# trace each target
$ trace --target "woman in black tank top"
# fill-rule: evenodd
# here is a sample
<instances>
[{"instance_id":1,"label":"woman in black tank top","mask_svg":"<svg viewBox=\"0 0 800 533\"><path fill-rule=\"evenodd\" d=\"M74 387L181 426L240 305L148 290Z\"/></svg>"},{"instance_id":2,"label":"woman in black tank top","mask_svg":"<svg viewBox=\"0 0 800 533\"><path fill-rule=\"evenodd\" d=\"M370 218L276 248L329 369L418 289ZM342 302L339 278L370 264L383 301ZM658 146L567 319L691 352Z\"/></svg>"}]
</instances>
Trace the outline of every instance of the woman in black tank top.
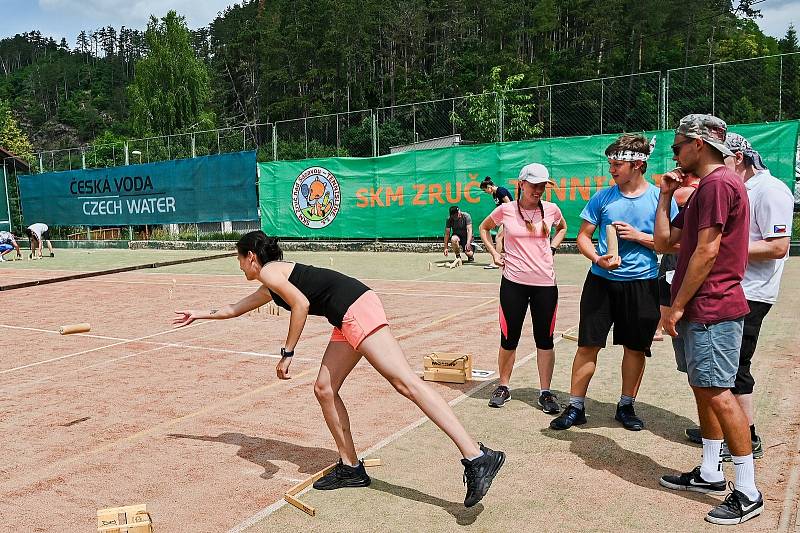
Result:
<instances>
[{"instance_id":1,"label":"woman in black tank top","mask_svg":"<svg viewBox=\"0 0 800 533\"><path fill-rule=\"evenodd\" d=\"M320 371L314 386L314 391L341 458L334 471L313 483L315 488L323 490L369 486L370 479L356 453L347 412L339 393L342 384L362 356L403 395L410 399L438 426L450 437L462 453L467 491L464 504L467 508L475 505L487 492L493 479L505 460L505 453L487 448L470 437L448 404L411 369L399 344L388 327L380 302L371 290L360 281L335 271L284 261L277 238L268 238L261 230L245 234L237 243L238 261L247 281L259 281L262 285L253 293L234 304L210 311L188 310L178 311L174 322L179 328L199 319L225 319L237 317L272 301L277 305L291 311L288 334L276 370L279 379L289 379L289 367L308 315L324 316L336 328L322 358ZM352 332L362 332L358 337Z\"/></svg>"}]
</instances>

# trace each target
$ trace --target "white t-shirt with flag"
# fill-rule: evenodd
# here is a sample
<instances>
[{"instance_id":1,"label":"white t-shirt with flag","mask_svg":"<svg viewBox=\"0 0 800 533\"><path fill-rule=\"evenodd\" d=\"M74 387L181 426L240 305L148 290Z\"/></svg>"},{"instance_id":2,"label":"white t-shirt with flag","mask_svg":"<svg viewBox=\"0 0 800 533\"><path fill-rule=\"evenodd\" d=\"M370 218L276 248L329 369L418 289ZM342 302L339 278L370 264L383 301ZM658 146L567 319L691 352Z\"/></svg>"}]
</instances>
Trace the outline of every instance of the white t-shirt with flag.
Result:
<instances>
[{"instance_id":1,"label":"white t-shirt with flag","mask_svg":"<svg viewBox=\"0 0 800 533\"><path fill-rule=\"evenodd\" d=\"M769 169L758 172L745 182L750 206L750 215L749 238L750 242L779 237L792 237L793 195L785 184L770 174ZM741 285L747 299L772 304L776 302L786 256L780 259L749 260Z\"/></svg>"}]
</instances>

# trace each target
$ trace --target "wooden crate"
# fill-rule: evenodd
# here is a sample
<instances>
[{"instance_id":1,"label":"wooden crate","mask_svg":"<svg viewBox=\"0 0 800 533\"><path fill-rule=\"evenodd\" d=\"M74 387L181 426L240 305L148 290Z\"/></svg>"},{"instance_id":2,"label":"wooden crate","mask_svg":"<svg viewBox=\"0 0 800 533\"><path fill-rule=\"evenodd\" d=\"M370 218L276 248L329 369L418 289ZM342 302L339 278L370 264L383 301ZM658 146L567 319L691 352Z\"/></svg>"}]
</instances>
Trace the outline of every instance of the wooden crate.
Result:
<instances>
[{"instance_id":1,"label":"wooden crate","mask_svg":"<svg viewBox=\"0 0 800 533\"><path fill-rule=\"evenodd\" d=\"M140 504L121 507L102 509L97 511L98 526L96 531L107 533L152 533L153 530L150 516L146 509L146 504Z\"/></svg>"},{"instance_id":2,"label":"wooden crate","mask_svg":"<svg viewBox=\"0 0 800 533\"><path fill-rule=\"evenodd\" d=\"M423 379L430 381L437 381L453 383L464 383L471 380L472 370L472 358L471 354L433 352L431 355L424 357L424 368Z\"/></svg>"}]
</instances>

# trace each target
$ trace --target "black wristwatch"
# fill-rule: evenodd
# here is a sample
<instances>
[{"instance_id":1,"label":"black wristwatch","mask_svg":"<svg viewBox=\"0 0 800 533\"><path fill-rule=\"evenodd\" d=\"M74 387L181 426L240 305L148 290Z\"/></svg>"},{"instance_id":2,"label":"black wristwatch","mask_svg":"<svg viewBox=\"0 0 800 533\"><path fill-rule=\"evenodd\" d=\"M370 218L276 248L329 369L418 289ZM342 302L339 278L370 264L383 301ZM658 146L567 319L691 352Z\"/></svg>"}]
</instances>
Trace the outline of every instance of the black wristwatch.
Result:
<instances>
[{"instance_id":1,"label":"black wristwatch","mask_svg":"<svg viewBox=\"0 0 800 533\"><path fill-rule=\"evenodd\" d=\"M554 256L555 255L557 248L551 246L551 252Z\"/></svg>"},{"instance_id":2,"label":"black wristwatch","mask_svg":"<svg viewBox=\"0 0 800 533\"><path fill-rule=\"evenodd\" d=\"M280 352L282 357L292 357L294 354L294 350L290 351L287 350L283 347L282 347Z\"/></svg>"}]
</instances>

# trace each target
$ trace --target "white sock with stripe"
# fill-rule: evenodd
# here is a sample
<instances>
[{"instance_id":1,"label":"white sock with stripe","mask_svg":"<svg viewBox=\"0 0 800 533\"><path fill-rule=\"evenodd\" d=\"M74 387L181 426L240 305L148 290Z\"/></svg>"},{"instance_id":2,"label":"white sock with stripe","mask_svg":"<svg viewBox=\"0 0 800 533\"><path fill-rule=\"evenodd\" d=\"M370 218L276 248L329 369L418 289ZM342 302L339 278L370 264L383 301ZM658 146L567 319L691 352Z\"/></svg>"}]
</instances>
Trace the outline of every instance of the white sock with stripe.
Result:
<instances>
[{"instance_id":1,"label":"white sock with stripe","mask_svg":"<svg viewBox=\"0 0 800 533\"><path fill-rule=\"evenodd\" d=\"M714 440L702 438L703 448L703 454L700 472L702 479L708 482L715 482L724 481L724 473L722 469L722 462L720 454L723 440Z\"/></svg>"},{"instance_id":2,"label":"white sock with stripe","mask_svg":"<svg viewBox=\"0 0 800 533\"><path fill-rule=\"evenodd\" d=\"M732 456L732 460L734 465L736 477L734 488L743 494L752 501L758 500L759 492L755 485L754 472L754 465L753 454L745 456Z\"/></svg>"}]
</instances>

